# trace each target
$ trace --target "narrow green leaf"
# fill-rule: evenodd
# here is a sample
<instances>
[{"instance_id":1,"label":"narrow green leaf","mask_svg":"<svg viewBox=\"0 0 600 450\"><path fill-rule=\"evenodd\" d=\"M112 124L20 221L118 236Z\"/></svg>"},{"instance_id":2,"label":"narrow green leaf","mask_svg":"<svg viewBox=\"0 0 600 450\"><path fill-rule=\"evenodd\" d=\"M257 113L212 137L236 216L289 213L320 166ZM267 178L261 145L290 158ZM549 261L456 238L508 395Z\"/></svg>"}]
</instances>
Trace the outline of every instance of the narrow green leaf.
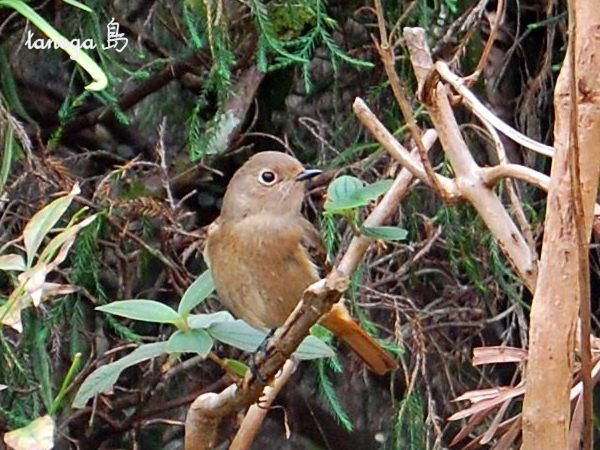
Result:
<instances>
[{"instance_id":1,"label":"narrow green leaf","mask_svg":"<svg viewBox=\"0 0 600 450\"><path fill-rule=\"evenodd\" d=\"M61 217L66 212L74 197L81 192L77 183L75 184L70 193L55 200L36 213L28 222L23 233L25 247L27 255L27 267L31 267L36 252L44 238L48 233L56 224Z\"/></svg>"},{"instance_id":2,"label":"narrow green leaf","mask_svg":"<svg viewBox=\"0 0 600 450\"><path fill-rule=\"evenodd\" d=\"M34 120L29 115L25 109L19 97L18 91L13 72L13 69L10 63L6 49L6 45L0 45L0 82L3 88L2 92L9 105L11 110L26 121L30 123L34 123Z\"/></svg>"},{"instance_id":3,"label":"narrow green leaf","mask_svg":"<svg viewBox=\"0 0 600 450\"><path fill-rule=\"evenodd\" d=\"M105 74L99 66L93 61L89 55L71 44L69 40L62 35L43 18L35 12L32 8L22 1L18 0L0 0L0 7L5 6L12 8L25 17L43 33L56 43L78 64L93 78L93 82L84 87L89 90L99 91L105 89L108 84L108 80Z\"/></svg>"},{"instance_id":4,"label":"narrow green leaf","mask_svg":"<svg viewBox=\"0 0 600 450\"><path fill-rule=\"evenodd\" d=\"M206 357L212 348L213 340L207 332L201 329L191 329L193 330L186 331L178 330L172 334L167 343L167 351L170 353L198 353L201 357Z\"/></svg>"},{"instance_id":5,"label":"narrow green leaf","mask_svg":"<svg viewBox=\"0 0 600 450\"><path fill-rule=\"evenodd\" d=\"M320 339L312 335L308 335L302 342L294 354L299 360L309 360L314 359L331 357L335 356L335 351Z\"/></svg>"},{"instance_id":6,"label":"narrow green leaf","mask_svg":"<svg viewBox=\"0 0 600 450\"><path fill-rule=\"evenodd\" d=\"M366 204L382 195L389 190L393 183L393 180L389 179L385 180L381 180L374 183L366 186L358 190L352 195L359 199Z\"/></svg>"},{"instance_id":7,"label":"narrow green leaf","mask_svg":"<svg viewBox=\"0 0 600 450\"><path fill-rule=\"evenodd\" d=\"M78 1L74 0L62 0L66 3L83 10L87 12L88 12L92 13L93 11L91 8L84 4Z\"/></svg>"},{"instance_id":8,"label":"narrow green leaf","mask_svg":"<svg viewBox=\"0 0 600 450\"><path fill-rule=\"evenodd\" d=\"M189 313L193 308L203 302L215 289L214 282L211 275L210 270L207 270L199 276L188 288L185 292L179 304L178 311L179 315L183 317Z\"/></svg>"},{"instance_id":9,"label":"narrow green leaf","mask_svg":"<svg viewBox=\"0 0 600 450\"><path fill-rule=\"evenodd\" d=\"M167 342L158 342L154 343L141 345L130 354L110 364L98 368L87 377L81 385L73 401L72 408L81 408L85 406L89 399L100 393L109 391L116 382L119 376L124 369L144 361L166 353Z\"/></svg>"},{"instance_id":10,"label":"narrow green leaf","mask_svg":"<svg viewBox=\"0 0 600 450\"><path fill-rule=\"evenodd\" d=\"M235 320L231 314L227 311L218 311L218 312L207 314L202 314L190 315L187 320L189 327L193 329L201 329L208 328L214 324L222 322L230 322Z\"/></svg>"},{"instance_id":11,"label":"narrow green leaf","mask_svg":"<svg viewBox=\"0 0 600 450\"><path fill-rule=\"evenodd\" d=\"M72 363L64 378L59 391L52 404L50 411L49 410L50 415L54 415L58 411L70 385L73 379L79 370L80 367L82 354L79 352L74 355Z\"/></svg>"},{"instance_id":12,"label":"narrow green leaf","mask_svg":"<svg viewBox=\"0 0 600 450\"><path fill-rule=\"evenodd\" d=\"M129 300L117 301L104 305L95 308L96 310L131 319L150 322L161 323L168 323L175 324L180 318L176 311L164 304L153 300L139 300Z\"/></svg>"},{"instance_id":13,"label":"narrow green leaf","mask_svg":"<svg viewBox=\"0 0 600 450\"><path fill-rule=\"evenodd\" d=\"M238 319L238 320L216 323L206 330L215 339L219 341L248 352L255 352L259 346L266 337L267 333L253 328L245 322Z\"/></svg>"},{"instance_id":14,"label":"narrow green leaf","mask_svg":"<svg viewBox=\"0 0 600 450\"><path fill-rule=\"evenodd\" d=\"M388 241L403 240L408 236L408 231L404 229L399 227L389 226L380 226L376 227L363 227L362 230L363 234L368 237L374 239L379 239Z\"/></svg>"},{"instance_id":15,"label":"narrow green leaf","mask_svg":"<svg viewBox=\"0 0 600 450\"><path fill-rule=\"evenodd\" d=\"M212 325L207 331L214 339L245 351L250 352L256 351L266 337L268 333L253 328L245 322L239 319L234 321L217 323ZM311 359L334 356L335 354L329 346L315 336L309 335L303 341L298 348L294 355L300 359Z\"/></svg>"},{"instance_id":16,"label":"narrow green leaf","mask_svg":"<svg viewBox=\"0 0 600 450\"><path fill-rule=\"evenodd\" d=\"M14 129L10 126L5 127L4 144L4 150L2 156L2 160L0 166L0 194L2 193L7 180L9 175L12 164L14 151L15 142L14 135Z\"/></svg>"}]
</instances>

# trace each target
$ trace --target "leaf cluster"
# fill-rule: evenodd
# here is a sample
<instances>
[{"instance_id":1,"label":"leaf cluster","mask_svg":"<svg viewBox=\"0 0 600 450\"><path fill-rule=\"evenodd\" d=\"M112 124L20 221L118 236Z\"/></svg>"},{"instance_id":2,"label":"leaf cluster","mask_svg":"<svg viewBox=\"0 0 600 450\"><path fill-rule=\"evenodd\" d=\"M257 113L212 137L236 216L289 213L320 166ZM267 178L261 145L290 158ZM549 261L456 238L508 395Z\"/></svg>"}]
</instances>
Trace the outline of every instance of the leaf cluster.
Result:
<instances>
[{"instance_id":1,"label":"leaf cluster","mask_svg":"<svg viewBox=\"0 0 600 450\"><path fill-rule=\"evenodd\" d=\"M226 310L208 314L191 314L192 310L203 302L214 291L214 283L209 271L205 271L189 287L181 298L177 310L157 301L140 299L117 301L95 308L100 311L135 320L173 325L177 328L167 340L141 345L130 354L112 363L98 368L87 377L81 385L73 401L73 407L78 408L84 407L89 399L98 394L110 390L123 370L146 360L166 354L195 353L203 357L207 356L213 347L214 339L245 351L254 352L268 336L266 332L252 328L242 320L235 320ZM311 335L306 337L294 354L299 359L307 359L326 358L334 356L333 350L317 337Z\"/></svg>"}]
</instances>

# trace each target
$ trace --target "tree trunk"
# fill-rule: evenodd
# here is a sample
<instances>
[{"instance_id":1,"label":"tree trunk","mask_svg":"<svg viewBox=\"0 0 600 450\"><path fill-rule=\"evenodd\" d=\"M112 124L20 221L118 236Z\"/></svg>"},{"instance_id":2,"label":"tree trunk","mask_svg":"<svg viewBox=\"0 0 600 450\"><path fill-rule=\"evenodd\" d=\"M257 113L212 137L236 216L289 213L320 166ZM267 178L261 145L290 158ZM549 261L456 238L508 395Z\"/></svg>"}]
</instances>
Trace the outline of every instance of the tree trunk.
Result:
<instances>
[{"instance_id":1,"label":"tree trunk","mask_svg":"<svg viewBox=\"0 0 600 450\"><path fill-rule=\"evenodd\" d=\"M586 244L590 236L594 202L596 196L600 164L600 76L600 9L595 2L578 1L575 12L577 31L569 43L569 48L555 89L555 143L556 153L552 162L550 191L548 195L544 237L539 269L539 275L531 312L529 359L527 373L527 387L523 409L523 449L566 449L570 414L569 392L571 386L576 325L580 299L579 278L580 264L578 258L579 244L569 161L569 152L574 150L570 127L571 102L570 87L572 70L569 55L571 45L575 45L578 106L577 122L579 141L579 165Z\"/></svg>"}]
</instances>

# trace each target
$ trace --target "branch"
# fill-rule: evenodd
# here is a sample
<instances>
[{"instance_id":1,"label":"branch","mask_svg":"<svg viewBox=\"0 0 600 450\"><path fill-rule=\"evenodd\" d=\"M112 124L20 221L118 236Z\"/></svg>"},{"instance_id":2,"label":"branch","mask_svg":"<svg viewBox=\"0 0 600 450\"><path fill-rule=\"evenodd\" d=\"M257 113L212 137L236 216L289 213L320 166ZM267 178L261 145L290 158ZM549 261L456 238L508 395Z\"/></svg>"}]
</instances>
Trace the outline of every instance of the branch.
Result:
<instances>
[{"instance_id":1,"label":"branch","mask_svg":"<svg viewBox=\"0 0 600 450\"><path fill-rule=\"evenodd\" d=\"M354 102L353 106L353 110L362 123L387 151L405 168L416 178L426 184L431 186L430 180L421 162L415 160L410 154L396 139L378 119L375 115L361 98L357 97ZM455 201L459 200L462 197L453 179L437 174L433 174L447 197Z\"/></svg>"},{"instance_id":2,"label":"branch","mask_svg":"<svg viewBox=\"0 0 600 450\"><path fill-rule=\"evenodd\" d=\"M509 178L505 180L505 185L509 200L512 206L512 210L516 220L528 244L532 258L537 265L537 248L531 225L528 220L519 197L514 182ZM494 145L498 159L499 165L505 165L509 163L504 145L496 129L488 121L482 121L482 123L490 135ZM488 186L493 189L493 184Z\"/></svg>"},{"instance_id":3,"label":"branch","mask_svg":"<svg viewBox=\"0 0 600 450\"><path fill-rule=\"evenodd\" d=\"M171 81L180 77L185 73L191 70L195 62L199 60L200 55L193 53L190 57L175 63L169 65L160 72L121 95L119 101L119 105L121 109L125 110L129 109L151 94L159 90ZM113 114L111 106L102 106L79 116L77 116L66 124L63 131L64 135L72 134L94 125L103 118Z\"/></svg>"},{"instance_id":4,"label":"branch","mask_svg":"<svg viewBox=\"0 0 600 450\"><path fill-rule=\"evenodd\" d=\"M538 284L532 303L529 332L530 342L526 376L527 388L523 402L523 449L554 448L568 448L568 425L578 426L571 421L571 401L568 388L572 381L575 364L574 345L576 340L578 309L582 317L582 334L587 335L589 331L584 331L590 314L586 302L589 293L588 262L589 240L600 171L600 161L596 150L600 135L600 61L597 57L597 50L600 46L600 9L591 3L583 2L569 3L569 41L566 55L554 91L555 118L554 127L554 145L557 151L552 160L550 189L548 195ZM589 365L583 362L581 369L585 395L591 389ZM589 448L593 444L587 431L584 443ZM584 399L584 410L589 408L589 397ZM582 341L581 346L587 346L589 342Z\"/></svg>"},{"instance_id":5,"label":"branch","mask_svg":"<svg viewBox=\"0 0 600 450\"><path fill-rule=\"evenodd\" d=\"M257 403L250 407L236 435L229 448L231 450L246 450L250 447L265 418L270 406L280 391L289 380L296 369L297 365L295 360L292 358L286 361L281 371L275 378L273 383L265 388L263 398L262 396L260 407Z\"/></svg>"},{"instance_id":6,"label":"branch","mask_svg":"<svg viewBox=\"0 0 600 450\"><path fill-rule=\"evenodd\" d=\"M341 299L349 284L349 279L361 261L371 241L362 235L354 237L340 262L325 279L320 280L307 288L302 299L283 325L277 330L266 351L266 357L257 357L256 369L262 379L270 379L279 371L321 316L330 310L333 305ZM188 411L186 422L186 434L185 450L199 450L212 448L216 444L218 427L224 417L238 410L249 406L257 401L265 386L249 373L240 386L233 384L218 394L210 393L199 396L193 403ZM405 195L413 180L411 173L403 169L396 178L392 186L364 222L365 226L375 226L383 224L397 209L400 199ZM429 149L435 141L435 132L428 132L422 137ZM408 153L406 149L402 148L403 152Z\"/></svg>"},{"instance_id":7,"label":"branch","mask_svg":"<svg viewBox=\"0 0 600 450\"><path fill-rule=\"evenodd\" d=\"M544 191L548 191L550 181L550 177L535 170L528 167L517 164L503 164L495 166L481 168L481 176L483 181L488 187L493 188L495 184L504 178L512 178L521 180L527 182Z\"/></svg>"},{"instance_id":8,"label":"branch","mask_svg":"<svg viewBox=\"0 0 600 450\"><path fill-rule=\"evenodd\" d=\"M548 192L550 185L550 177L534 170L528 167L517 164L506 164L490 167L481 168L481 175L484 182L490 188L503 178L509 177L525 181L542 190ZM600 204L596 203L594 206L594 216L600 216Z\"/></svg>"},{"instance_id":9,"label":"branch","mask_svg":"<svg viewBox=\"0 0 600 450\"><path fill-rule=\"evenodd\" d=\"M404 87L395 69L395 57L393 47L389 44L385 24L383 8L381 0L375 0L375 5L381 42L375 45L382 61L393 92L405 120L410 133L419 151L419 155L430 185L438 192L440 196L445 197L445 191L439 182L429 160L428 153L420 137L420 131L418 127L411 107L408 101Z\"/></svg>"},{"instance_id":10,"label":"branch","mask_svg":"<svg viewBox=\"0 0 600 450\"><path fill-rule=\"evenodd\" d=\"M537 276L537 266L531 254L527 243L496 194L484 183L482 175L483 171L475 162L462 136L451 107L446 86L435 78L433 62L425 39L424 30L420 28L405 28L404 35L421 91L421 98L426 98L426 106L435 127L439 134L440 141L456 175L455 182L459 191L474 207L497 240L504 253L519 274L530 291L534 292Z\"/></svg>"},{"instance_id":11,"label":"branch","mask_svg":"<svg viewBox=\"0 0 600 450\"><path fill-rule=\"evenodd\" d=\"M464 84L464 80L452 72L444 61L439 61L434 65L438 75L443 79L452 85L452 86L461 96L464 102L480 120L489 122L498 130L511 139L523 146L543 155L551 157L555 154L555 148L538 142L524 135L504 122L485 106Z\"/></svg>"}]
</instances>

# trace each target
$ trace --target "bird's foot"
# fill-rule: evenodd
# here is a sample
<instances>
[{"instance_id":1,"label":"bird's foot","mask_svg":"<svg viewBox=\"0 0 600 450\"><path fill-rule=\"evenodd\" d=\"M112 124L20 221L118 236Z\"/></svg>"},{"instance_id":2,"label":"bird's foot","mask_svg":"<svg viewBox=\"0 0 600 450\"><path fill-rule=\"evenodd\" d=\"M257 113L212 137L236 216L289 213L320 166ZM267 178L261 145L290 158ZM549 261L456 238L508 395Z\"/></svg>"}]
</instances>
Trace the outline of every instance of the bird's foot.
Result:
<instances>
[{"instance_id":1,"label":"bird's foot","mask_svg":"<svg viewBox=\"0 0 600 450\"><path fill-rule=\"evenodd\" d=\"M268 345L269 341L274 334L275 329L271 329L259 346L255 352L251 355L249 365L250 370L253 376L262 383L266 385L267 381L258 370L258 364L261 359L266 359L268 356Z\"/></svg>"}]
</instances>

